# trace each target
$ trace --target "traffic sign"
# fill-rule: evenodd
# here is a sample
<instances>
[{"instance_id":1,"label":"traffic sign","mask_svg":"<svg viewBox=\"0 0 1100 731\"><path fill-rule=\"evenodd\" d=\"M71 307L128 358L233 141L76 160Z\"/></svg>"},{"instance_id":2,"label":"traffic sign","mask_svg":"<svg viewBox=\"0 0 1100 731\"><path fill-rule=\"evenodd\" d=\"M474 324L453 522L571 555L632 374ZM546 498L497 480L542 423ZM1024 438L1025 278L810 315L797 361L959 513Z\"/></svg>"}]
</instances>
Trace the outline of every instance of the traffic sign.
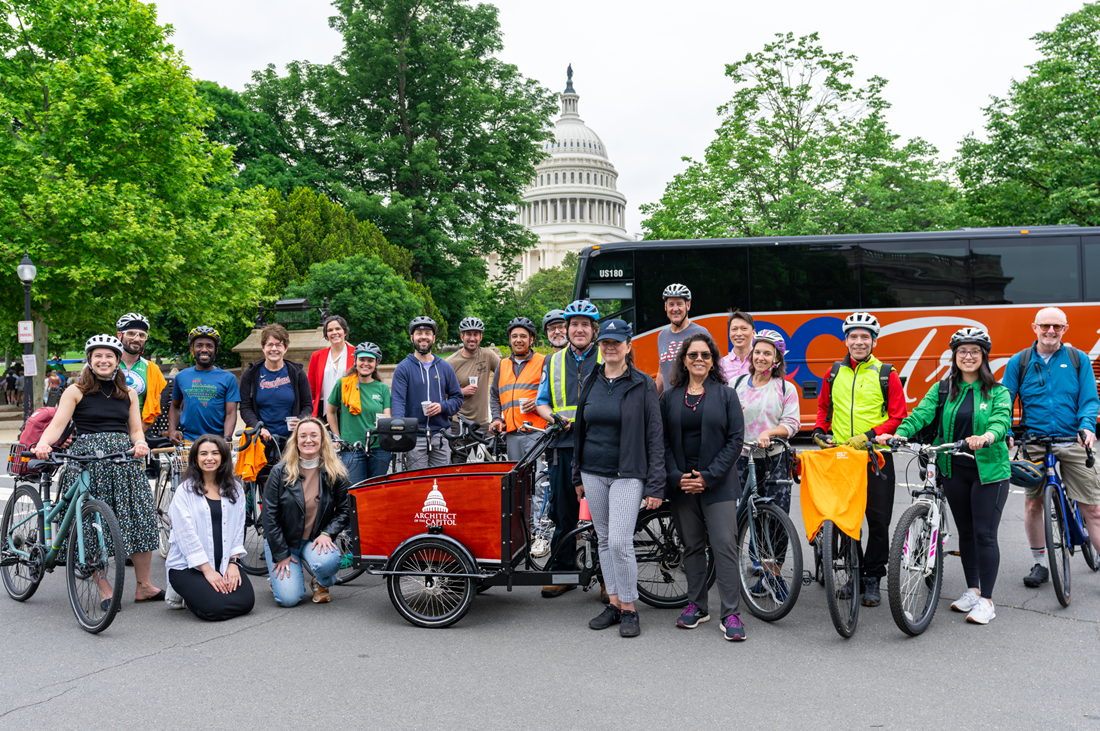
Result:
<instances>
[{"instance_id":1,"label":"traffic sign","mask_svg":"<svg viewBox=\"0 0 1100 731\"><path fill-rule=\"evenodd\" d=\"M34 339L34 326L33 321L18 321L18 343L33 343Z\"/></svg>"}]
</instances>

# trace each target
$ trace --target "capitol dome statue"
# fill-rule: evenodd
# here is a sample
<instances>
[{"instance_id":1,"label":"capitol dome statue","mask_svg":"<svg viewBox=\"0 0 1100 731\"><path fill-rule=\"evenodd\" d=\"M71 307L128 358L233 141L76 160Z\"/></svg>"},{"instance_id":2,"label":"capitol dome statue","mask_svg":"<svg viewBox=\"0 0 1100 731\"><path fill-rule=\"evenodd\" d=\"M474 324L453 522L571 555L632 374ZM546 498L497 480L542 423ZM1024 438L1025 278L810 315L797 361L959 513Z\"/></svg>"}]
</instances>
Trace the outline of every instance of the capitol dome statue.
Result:
<instances>
[{"instance_id":1,"label":"capitol dome statue","mask_svg":"<svg viewBox=\"0 0 1100 731\"><path fill-rule=\"evenodd\" d=\"M617 190L617 172L609 157L607 147L597 133L583 123L578 111L579 96L573 88L571 64L567 70L567 86L560 96L561 115L555 124L554 139L543 144L548 157L536 166L536 173L517 210L516 220L539 236L538 245L520 255L520 282L542 269L559 266L568 251L579 252L589 246L616 241L630 240L625 227L626 197ZM497 254L488 258L492 275L496 273Z\"/></svg>"}]
</instances>

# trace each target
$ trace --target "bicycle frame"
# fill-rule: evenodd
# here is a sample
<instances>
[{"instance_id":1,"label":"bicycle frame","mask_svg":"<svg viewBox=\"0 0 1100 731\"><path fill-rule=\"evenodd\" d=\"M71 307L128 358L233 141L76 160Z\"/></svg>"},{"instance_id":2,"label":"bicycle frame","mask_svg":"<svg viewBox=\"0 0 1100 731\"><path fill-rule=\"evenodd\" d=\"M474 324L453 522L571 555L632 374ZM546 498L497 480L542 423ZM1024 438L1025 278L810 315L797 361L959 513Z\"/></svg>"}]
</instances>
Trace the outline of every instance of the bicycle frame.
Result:
<instances>
[{"instance_id":1,"label":"bicycle frame","mask_svg":"<svg viewBox=\"0 0 1100 731\"><path fill-rule=\"evenodd\" d=\"M44 521L44 543L48 547L45 559L45 569L52 570L56 565L56 561L74 521L74 517L80 515L85 500L90 493L90 480L88 468L84 467L79 473L76 480L55 505L49 499L53 480L51 476L44 475L40 485L43 508L12 527L9 535L5 536L8 551L26 559L30 559L30 554L15 548L12 536L15 530L41 514ZM76 520L78 558L80 563L85 563L84 548L83 521ZM53 522L64 511L64 515L54 536ZM101 547L106 554L106 546L100 533ZM62 470L70 468L67 460L62 466Z\"/></svg>"},{"instance_id":2,"label":"bicycle frame","mask_svg":"<svg viewBox=\"0 0 1100 731\"><path fill-rule=\"evenodd\" d=\"M927 448L923 450L914 450L919 457L923 454L929 457L923 484L919 489L911 490L912 504L922 503L927 505L929 510L929 523L932 527L932 534L927 551L928 562L925 568L925 576L932 574L941 557L936 553L936 546L945 544L950 536L946 533L938 534L946 523L942 516L946 498L937 481L938 471L936 456L943 449ZM902 551L908 562L912 560L908 534Z\"/></svg>"},{"instance_id":3,"label":"bicycle frame","mask_svg":"<svg viewBox=\"0 0 1100 731\"><path fill-rule=\"evenodd\" d=\"M1063 515L1072 516L1072 520L1066 521L1070 537L1071 549L1084 545L1090 541L1087 529L1083 523L1076 501L1071 501L1065 491L1056 467L1058 461L1053 452L1053 444L1045 444L1044 468L1047 479L1045 489L1053 490L1054 495L1061 505ZM1071 502L1073 510L1069 510Z\"/></svg>"},{"instance_id":4,"label":"bicycle frame","mask_svg":"<svg viewBox=\"0 0 1100 731\"><path fill-rule=\"evenodd\" d=\"M736 520L739 525L746 512L750 513L753 518L748 521L750 533L750 546L756 546L756 525L755 514L757 505L774 502L774 498L760 494L756 477L755 462L755 455L757 451L764 452L764 459L769 455L762 449L752 444L748 456L748 466L746 472L746 487L736 513ZM778 479L765 479L765 484L784 485L794 486L794 480L788 477ZM777 438L772 441L781 443L784 448L783 456L790 452L790 447L786 440Z\"/></svg>"}]
</instances>

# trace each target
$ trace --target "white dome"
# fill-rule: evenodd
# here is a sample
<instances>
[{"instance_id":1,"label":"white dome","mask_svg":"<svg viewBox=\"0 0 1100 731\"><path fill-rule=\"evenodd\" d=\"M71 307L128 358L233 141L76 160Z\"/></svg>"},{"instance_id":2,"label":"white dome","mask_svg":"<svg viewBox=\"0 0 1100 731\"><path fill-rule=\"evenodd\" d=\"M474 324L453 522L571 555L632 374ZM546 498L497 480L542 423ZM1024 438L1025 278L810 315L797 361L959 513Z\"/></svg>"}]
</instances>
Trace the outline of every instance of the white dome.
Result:
<instances>
[{"instance_id":1,"label":"white dome","mask_svg":"<svg viewBox=\"0 0 1100 731\"><path fill-rule=\"evenodd\" d=\"M585 154L597 156L605 160L609 159L606 147L598 135L577 117L564 116L556 122L555 141L544 143L544 150L552 156Z\"/></svg>"},{"instance_id":2,"label":"white dome","mask_svg":"<svg viewBox=\"0 0 1100 731\"><path fill-rule=\"evenodd\" d=\"M444 513L449 512L445 501L440 491L438 490L437 483L433 481L433 488L429 493L425 501L423 508L423 512L440 512Z\"/></svg>"}]
</instances>

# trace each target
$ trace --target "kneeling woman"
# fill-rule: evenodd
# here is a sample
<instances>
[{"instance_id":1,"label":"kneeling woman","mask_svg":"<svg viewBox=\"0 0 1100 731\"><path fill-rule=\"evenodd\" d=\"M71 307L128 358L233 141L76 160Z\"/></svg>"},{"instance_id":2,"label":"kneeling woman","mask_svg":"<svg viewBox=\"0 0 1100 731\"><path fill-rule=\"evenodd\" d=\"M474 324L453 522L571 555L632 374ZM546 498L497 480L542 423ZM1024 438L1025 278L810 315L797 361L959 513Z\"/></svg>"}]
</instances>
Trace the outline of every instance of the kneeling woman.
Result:
<instances>
[{"instance_id":1,"label":"kneeling woman","mask_svg":"<svg viewBox=\"0 0 1100 731\"><path fill-rule=\"evenodd\" d=\"M314 577L311 582L314 603L330 602L329 590L340 567L341 555L332 539L346 528L349 518L347 469L336 454L331 438L319 419L311 417L299 422L290 438L284 461L273 467L263 492L263 518L266 537L265 554L275 600L281 606L292 607L305 597L301 560L307 561Z\"/></svg>"},{"instance_id":2,"label":"kneeling woman","mask_svg":"<svg viewBox=\"0 0 1100 731\"><path fill-rule=\"evenodd\" d=\"M945 479L944 488L959 534L960 554L968 589L952 606L952 610L967 613L967 621L984 625L995 617L992 595L999 567L998 529L1008 494L1011 469L1009 451L1005 441L1012 421L1012 403L1008 390L995 380L987 361L992 346L988 333L976 328L963 328L951 337L952 362L940 423L935 425L935 444L965 440L972 455L939 456L937 463ZM914 411L899 425L897 437L908 438L933 422L940 407L939 384L935 384ZM876 436L876 441L883 444L894 435Z\"/></svg>"},{"instance_id":3,"label":"kneeling woman","mask_svg":"<svg viewBox=\"0 0 1100 731\"><path fill-rule=\"evenodd\" d=\"M185 478L178 488L169 510L172 525L171 546L166 562L170 587L183 599L183 605L171 600L168 605L173 608L187 607L197 618L210 621L221 621L246 614L252 610L255 598L252 586L241 570L239 560L244 553L245 502L243 488L234 476L229 444L220 436L205 434L194 442L190 450Z\"/></svg>"}]
</instances>

